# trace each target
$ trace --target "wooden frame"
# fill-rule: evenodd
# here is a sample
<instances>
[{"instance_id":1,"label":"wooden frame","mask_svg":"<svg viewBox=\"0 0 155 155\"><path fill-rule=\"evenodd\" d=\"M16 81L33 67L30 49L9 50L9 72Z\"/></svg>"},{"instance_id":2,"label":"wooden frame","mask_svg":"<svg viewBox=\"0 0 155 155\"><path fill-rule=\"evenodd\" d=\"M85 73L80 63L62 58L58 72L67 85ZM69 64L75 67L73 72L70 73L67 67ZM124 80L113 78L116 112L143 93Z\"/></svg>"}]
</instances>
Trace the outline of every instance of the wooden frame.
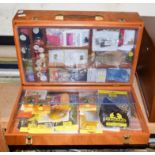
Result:
<instances>
[{"instance_id":1,"label":"wooden frame","mask_svg":"<svg viewBox=\"0 0 155 155\"><path fill-rule=\"evenodd\" d=\"M138 13L114 13L94 12L95 13L89 12L62 12L62 13L58 11L46 11L44 12L45 16L41 15L42 11L25 11L25 14L29 14L25 17L19 17L17 13L13 21L13 27L15 39L15 41L17 52L18 61L20 74L22 82L25 85L37 85L39 86L40 84L45 86L48 85L71 85L74 83L66 82L55 82L51 83L47 82L27 82L24 75L24 69L22 63L22 58L20 50L19 39L17 29L17 27L23 26L26 27L26 26L30 27L34 26L43 27L49 27L49 26L54 28L58 27L63 28L67 27L68 28L118 28L122 28L137 29L138 31L136 43L136 47L135 51L134 58L131 70L131 74L129 82L121 83L106 82L106 83L86 82L75 82L74 85L126 85L132 85L135 73L138 57L141 41L143 30L143 23L137 14ZM90 23L89 18L85 20L84 21L79 19L74 21L66 20L62 21L53 19L57 14L71 15L73 14L78 16L79 15L89 14L92 16L98 15L102 16L106 19L102 21L96 21L94 20ZM34 17L39 17L36 19L34 21ZM113 20L110 19L113 17ZM48 15L50 14L51 16Z\"/></svg>"},{"instance_id":2,"label":"wooden frame","mask_svg":"<svg viewBox=\"0 0 155 155\"><path fill-rule=\"evenodd\" d=\"M18 12L14 18L13 23L13 27L18 60L22 86L20 91L11 116L6 134L6 138L7 144L12 145L24 145L28 143L35 145L111 145L134 144L147 144L149 137L149 131L144 118L132 85L135 73L141 41L143 29L143 22L139 17L137 13L127 13L105 12L89 12L57 11L26 11L26 10L22 13ZM138 29L138 33L137 37L135 53L133 62L131 70L131 77L129 83L97 83L93 82L83 83L79 82L75 83L68 82L64 83L60 82L53 83L43 82L26 82L24 75L24 69L22 64L22 60L17 29L18 26L25 26L52 27L89 28L114 28L112 27L121 28L130 28ZM128 90L132 93L135 100L135 105L142 129L142 131L133 131L125 130L118 132L108 132L106 131L102 134L32 134L16 133L12 132L12 130L18 107L19 98L23 89L34 89L38 90L42 89L51 90L95 90L99 89L122 90Z\"/></svg>"},{"instance_id":3,"label":"wooden frame","mask_svg":"<svg viewBox=\"0 0 155 155\"><path fill-rule=\"evenodd\" d=\"M126 130L118 132L111 132L106 131L102 134L34 134L20 133L16 133L12 132L12 129L14 125L14 119L16 118L16 114L17 112L19 99L21 95L21 93L23 89L30 90L42 90L40 89L49 90L59 91L70 90L80 90L84 88L81 86L67 86L63 87L55 86L51 87L51 88L47 86L43 87L44 86L24 86L20 91L13 110L10 121L9 122L6 134L6 138L7 144L12 145L16 144L17 145L25 145L27 137L33 137L32 144L33 145L121 145L126 143L131 144L147 144L149 137L149 131L144 118L135 93L133 88L132 88L128 86L120 87L100 86L90 86L86 88L83 89L86 90L95 90L99 89L112 90L127 90L132 92L134 99L136 104L135 105L142 129L142 131L132 131ZM130 137L128 138L126 140L126 137Z\"/></svg>"}]
</instances>

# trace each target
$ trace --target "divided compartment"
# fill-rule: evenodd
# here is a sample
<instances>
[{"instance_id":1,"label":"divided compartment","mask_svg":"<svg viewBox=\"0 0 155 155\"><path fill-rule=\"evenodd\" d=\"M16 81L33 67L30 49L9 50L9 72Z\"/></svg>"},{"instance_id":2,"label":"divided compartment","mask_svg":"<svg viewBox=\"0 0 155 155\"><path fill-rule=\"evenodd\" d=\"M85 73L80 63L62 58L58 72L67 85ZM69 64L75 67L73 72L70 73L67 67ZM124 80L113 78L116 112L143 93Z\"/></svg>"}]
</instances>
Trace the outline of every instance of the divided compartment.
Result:
<instances>
[{"instance_id":1,"label":"divided compartment","mask_svg":"<svg viewBox=\"0 0 155 155\"><path fill-rule=\"evenodd\" d=\"M126 84L130 83L132 74L130 70L133 70L134 54L136 49L137 35L137 29L125 28L82 28L64 28L42 27L18 27L18 31L21 54L24 72L25 76L24 79L27 84L35 84L39 83L46 84L86 84L101 84L99 83L108 84L115 83ZM33 61L27 64L26 61Z\"/></svg>"},{"instance_id":2,"label":"divided compartment","mask_svg":"<svg viewBox=\"0 0 155 155\"><path fill-rule=\"evenodd\" d=\"M34 145L110 145L133 144L147 144L149 136L149 132L144 118L141 109L139 105L133 88L127 87L116 87L90 86L83 88L79 86L69 86L61 87L57 86L49 87L38 87L24 86L19 93L19 95L15 104L13 112L9 122L8 129L6 133L6 140L8 145L23 145L27 144L27 138L31 136L31 144ZM110 105L109 98L113 100L117 104L117 100L124 105L117 106L121 109L126 109L128 120L126 126L118 124L122 127L113 128L103 126L102 118L104 111L101 115L101 112L105 107L101 109L101 105ZM27 123L23 121L20 125L23 124L23 128L19 131L19 123L18 121L20 117L24 117L30 119ZM116 117L120 118L121 116L116 113L113 116L109 114L107 115L112 118ZM23 92L27 89L27 97L23 98ZM122 97L116 96L116 92L122 94L126 94ZM22 102L27 103L31 103L26 105L21 108ZM100 104L103 100L106 104ZM126 118L123 113L121 117ZM44 117L39 117L43 113ZM28 123L30 128L24 128L28 126ZM25 112L21 111L25 108ZM41 123L46 122L46 125ZM108 94L108 90L110 93ZM104 99L100 98L104 97ZM96 99L96 103L94 103ZM57 113L61 113L60 115ZM62 119L60 122L60 118ZM37 119L38 121L34 120Z\"/></svg>"}]
</instances>

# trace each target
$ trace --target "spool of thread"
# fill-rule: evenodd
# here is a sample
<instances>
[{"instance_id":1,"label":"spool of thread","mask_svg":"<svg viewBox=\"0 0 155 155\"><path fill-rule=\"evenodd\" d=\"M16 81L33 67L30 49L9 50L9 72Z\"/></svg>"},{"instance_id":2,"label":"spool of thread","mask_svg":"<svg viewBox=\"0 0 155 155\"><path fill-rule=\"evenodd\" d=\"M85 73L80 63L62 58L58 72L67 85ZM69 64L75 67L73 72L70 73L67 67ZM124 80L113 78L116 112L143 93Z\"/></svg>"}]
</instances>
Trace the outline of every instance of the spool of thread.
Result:
<instances>
[{"instance_id":1,"label":"spool of thread","mask_svg":"<svg viewBox=\"0 0 155 155\"><path fill-rule=\"evenodd\" d=\"M21 46L27 46L27 48L30 44L30 40L28 35L22 32L19 33L19 38Z\"/></svg>"},{"instance_id":2,"label":"spool of thread","mask_svg":"<svg viewBox=\"0 0 155 155\"><path fill-rule=\"evenodd\" d=\"M27 71L26 76L27 81L30 81L31 82L35 80L34 77L34 73L32 72L28 72Z\"/></svg>"},{"instance_id":3,"label":"spool of thread","mask_svg":"<svg viewBox=\"0 0 155 155\"><path fill-rule=\"evenodd\" d=\"M33 28L32 31L33 36L33 40L39 40L37 39L41 40L43 36L42 31L41 29L36 27L37 28Z\"/></svg>"},{"instance_id":4,"label":"spool of thread","mask_svg":"<svg viewBox=\"0 0 155 155\"><path fill-rule=\"evenodd\" d=\"M26 59L32 58L31 57L31 52L29 46L27 46L29 47L25 46L21 48L22 57Z\"/></svg>"},{"instance_id":5,"label":"spool of thread","mask_svg":"<svg viewBox=\"0 0 155 155\"><path fill-rule=\"evenodd\" d=\"M44 46L44 41L40 39L38 39L34 41L34 46L37 45L41 47L42 46Z\"/></svg>"}]
</instances>

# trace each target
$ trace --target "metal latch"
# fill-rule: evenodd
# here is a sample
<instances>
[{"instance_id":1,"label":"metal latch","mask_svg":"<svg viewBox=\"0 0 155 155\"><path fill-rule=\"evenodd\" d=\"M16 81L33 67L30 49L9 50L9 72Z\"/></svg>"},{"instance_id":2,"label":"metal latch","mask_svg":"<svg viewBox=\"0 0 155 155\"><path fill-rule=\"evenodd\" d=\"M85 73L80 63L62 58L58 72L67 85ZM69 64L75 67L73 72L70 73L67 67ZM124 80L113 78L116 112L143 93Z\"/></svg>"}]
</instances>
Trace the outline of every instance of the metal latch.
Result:
<instances>
[{"instance_id":1,"label":"metal latch","mask_svg":"<svg viewBox=\"0 0 155 155\"><path fill-rule=\"evenodd\" d=\"M32 136L28 135L27 137L26 135L26 142L25 140L26 145L32 145Z\"/></svg>"},{"instance_id":2,"label":"metal latch","mask_svg":"<svg viewBox=\"0 0 155 155\"><path fill-rule=\"evenodd\" d=\"M104 20L104 17L99 15L96 15L95 18L96 21L100 21Z\"/></svg>"},{"instance_id":3,"label":"metal latch","mask_svg":"<svg viewBox=\"0 0 155 155\"><path fill-rule=\"evenodd\" d=\"M122 18L121 19L120 17L119 22L126 22L126 19Z\"/></svg>"},{"instance_id":4,"label":"metal latch","mask_svg":"<svg viewBox=\"0 0 155 155\"><path fill-rule=\"evenodd\" d=\"M129 144L130 136L131 135L124 135L123 134L124 144Z\"/></svg>"},{"instance_id":5,"label":"metal latch","mask_svg":"<svg viewBox=\"0 0 155 155\"><path fill-rule=\"evenodd\" d=\"M60 14L55 16L55 20L58 20L63 21L64 19L64 15Z\"/></svg>"}]
</instances>

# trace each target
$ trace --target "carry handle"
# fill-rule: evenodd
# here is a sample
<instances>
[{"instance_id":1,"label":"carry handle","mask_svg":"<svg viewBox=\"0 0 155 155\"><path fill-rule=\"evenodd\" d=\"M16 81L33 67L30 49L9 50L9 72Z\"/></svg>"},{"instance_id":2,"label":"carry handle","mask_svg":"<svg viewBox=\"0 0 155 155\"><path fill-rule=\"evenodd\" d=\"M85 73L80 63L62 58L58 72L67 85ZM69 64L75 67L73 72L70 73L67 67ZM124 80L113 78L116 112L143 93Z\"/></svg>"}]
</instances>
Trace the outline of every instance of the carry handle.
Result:
<instances>
[{"instance_id":1,"label":"carry handle","mask_svg":"<svg viewBox=\"0 0 155 155\"><path fill-rule=\"evenodd\" d=\"M75 19L75 18L78 19L89 19L97 21L103 21L104 19L104 17L100 15L91 16L87 15L69 15L57 14L59 15L55 15L55 20L57 20L62 21L66 19L64 18Z\"/></svg>"}]
</instances>

